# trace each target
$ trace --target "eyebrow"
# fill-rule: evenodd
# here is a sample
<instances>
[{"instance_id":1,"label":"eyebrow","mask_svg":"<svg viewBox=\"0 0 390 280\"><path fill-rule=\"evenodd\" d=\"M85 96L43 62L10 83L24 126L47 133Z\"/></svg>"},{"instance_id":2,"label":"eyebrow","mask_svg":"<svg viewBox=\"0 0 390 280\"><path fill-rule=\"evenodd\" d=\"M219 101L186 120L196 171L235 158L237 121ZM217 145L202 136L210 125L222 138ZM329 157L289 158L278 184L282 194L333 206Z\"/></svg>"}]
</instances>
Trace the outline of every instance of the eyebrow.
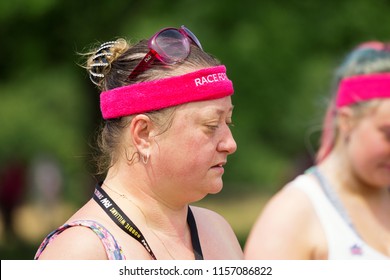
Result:
<instances>
[{"instance_id":1,"label":"eyebrow","mask_svg":"<svg viewBox=\"0 0 390 280\"><path fill-rule=\"evenodd\" d=\"M217 109L216 112L218 115L221 115L225 113L225 110ZM228 112L232 112L234 108L234 105L233 105L229 108Z\"/></svg>"}]
</instances>

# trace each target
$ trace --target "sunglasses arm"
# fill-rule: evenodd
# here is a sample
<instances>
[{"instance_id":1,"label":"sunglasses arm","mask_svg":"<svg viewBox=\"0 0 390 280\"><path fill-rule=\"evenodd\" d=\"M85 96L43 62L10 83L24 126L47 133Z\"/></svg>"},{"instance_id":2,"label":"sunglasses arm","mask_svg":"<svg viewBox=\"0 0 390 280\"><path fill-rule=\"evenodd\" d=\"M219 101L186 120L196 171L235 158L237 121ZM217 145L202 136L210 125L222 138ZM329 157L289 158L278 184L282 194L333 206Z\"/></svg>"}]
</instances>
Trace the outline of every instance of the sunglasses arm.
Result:
<instances>
[{"instance_id":1,"label":"sunglasses arm","mask_svg":"<svg viewBox=\"0 0 390 280\"><path fill-rule=\"evenodd\" d=\"M148 68L151 63L155 60L156 56L157 53L152 49L150 49L150 50L144 57L136 66L133 70L128 77L128 80L130 80L134 78L144 71L144 70Z\"/></svg>"}]
</instances>

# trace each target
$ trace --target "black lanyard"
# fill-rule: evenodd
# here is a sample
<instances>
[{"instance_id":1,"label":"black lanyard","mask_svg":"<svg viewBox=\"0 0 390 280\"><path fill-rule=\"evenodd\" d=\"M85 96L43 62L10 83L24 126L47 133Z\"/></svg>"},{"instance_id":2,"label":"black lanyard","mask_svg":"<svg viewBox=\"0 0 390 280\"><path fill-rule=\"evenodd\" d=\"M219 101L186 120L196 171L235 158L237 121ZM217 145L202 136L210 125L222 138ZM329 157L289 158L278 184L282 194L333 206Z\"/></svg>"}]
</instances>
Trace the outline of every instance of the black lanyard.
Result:
<instances>
[{"instance_id":1,"label":"black lanyard","mask_svg":"<svg viewBox=\"0 0 390 280\"><path fill-rule=\"evenodd\" d=\"M154 254L146 240L139 229L137 227L127 216L119 207L108 195L101 187L100 184L97 184L96 189L95 187L93 198L116 224L124 231L139 242L140 242L150 255L154 261L156 258Z\"/></svg>"},{"instance_id":2,"label":"black lanyard","mask_svg":"<svg viewBox=\"0 0 390 280\"><path fill-rule=\"evenodd\" d=\"M116 224L124 231L143 245L143 246L150 255L153 260L157 260L155 256L149 245L139 229L137 227L127 216L102 188L100 184L97 184L94 193L93 198L101 207ZM199 238L195 221L192 211L189 206L188 210L187 221L190 227L191 237L195 258L197 260L203 260L203 256L199 240Z\"/></svg>"}]
</instances>

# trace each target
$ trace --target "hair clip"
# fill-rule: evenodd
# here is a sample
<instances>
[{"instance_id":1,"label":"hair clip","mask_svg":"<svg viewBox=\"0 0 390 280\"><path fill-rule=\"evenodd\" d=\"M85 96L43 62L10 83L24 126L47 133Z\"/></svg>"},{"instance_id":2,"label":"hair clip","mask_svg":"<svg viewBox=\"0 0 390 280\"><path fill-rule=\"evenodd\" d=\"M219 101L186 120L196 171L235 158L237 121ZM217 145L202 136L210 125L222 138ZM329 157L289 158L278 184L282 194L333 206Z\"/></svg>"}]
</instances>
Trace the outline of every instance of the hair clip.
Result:
<instances>
[{"instance_id":1,"label":"hair clip","mask_svg":"<svg viewBox=\"0 0 390 280\"><path fill-rule=\"evenodd\" d=\"M96 56L102 53L102 51L108 49L108 50L116 44L116 41L108 41L110 42L106 42L100 45L100 47L96 50L95 55ZM106 53L108 55L113 55L108 51L103 52Z\"/></svg>"},{"instance_id":2,"label":"hair clip","mask_svg":"<svg viewBox=\"0 0 390 280\"><path fill-rule=\"evenodd\" d=\"M92 62L91 67L104 66L108 66L109 65L108 62L95 62L97 63L93 63Z\"/></svg>"},{"instance_id":3,"label":"hair clip","mask_svg":"<svg viewBox=\"0 0 390 280\"><path fill-rule=\"evenodd\" d=\"M90 69L89 73L89 77L92 83L96 85L96 86L100 86L100 85L96 80L95 82L95 78L104 78L104 74L92 72Z\"/></svg>"},{"instance_id":4,"label":"hair clip","mask_svg":"<svg viewBox=\"0 0 390 280\"><path fill-rule=\"evenodd\" d=\"M112 56L112 53L110 52L102 52L95 54L92 59L93 59L94 62L97 58L102 57L108 56Z\"/></svg>"},{"instance_id":5,"label":"hair clip","mask_svg":"<svg viewBox=\"0 0 390 280\"><path fill-rule=\"evenodd\" d=\"M111 48L113 46L118 42L114 41L107 41L109 42L102 43L99 48L96 52L97 53L103 49L107 48Z\"/></svg>"},{"instance_id":6,"label":"hair clip","mask_svg":"<svg viewBox=\"0 0 390 280\"><path fill-rule=\"evenodd\" d=\"M109 63L107 59L108 56L114 55L110 52L110 48L114 46L117 42L115 41L107 41L109 42L102 43L98 49L96 51L93 57L92 58L93 63L90 65L91 67L89 70L89 75L90 79L95 85L99 86L99 84L96 78L100 78L99 81L103 78L105 77L103 73L97 73L98 67L105 67L109 65Z\"/></svg>"}]
</instances>

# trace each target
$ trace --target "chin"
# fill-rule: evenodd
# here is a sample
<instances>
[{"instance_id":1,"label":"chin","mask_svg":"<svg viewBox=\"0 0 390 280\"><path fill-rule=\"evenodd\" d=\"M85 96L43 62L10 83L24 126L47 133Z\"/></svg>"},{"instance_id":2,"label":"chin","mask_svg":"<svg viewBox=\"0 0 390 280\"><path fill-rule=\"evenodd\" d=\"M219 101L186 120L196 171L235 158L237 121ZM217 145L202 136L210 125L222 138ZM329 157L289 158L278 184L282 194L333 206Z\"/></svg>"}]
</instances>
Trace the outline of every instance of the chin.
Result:
<instances>
[{"instance_id":1,"label":"chin","mask_svg":"<svg viewBox=\"0 0 390 280\"><path fill-rule=\"evenodd\" d=\"M223 184L220 184L214 187L210 190L209 189L209 194L216 194L222 191L223 187Z\"/></svg>"}]
</instances>

